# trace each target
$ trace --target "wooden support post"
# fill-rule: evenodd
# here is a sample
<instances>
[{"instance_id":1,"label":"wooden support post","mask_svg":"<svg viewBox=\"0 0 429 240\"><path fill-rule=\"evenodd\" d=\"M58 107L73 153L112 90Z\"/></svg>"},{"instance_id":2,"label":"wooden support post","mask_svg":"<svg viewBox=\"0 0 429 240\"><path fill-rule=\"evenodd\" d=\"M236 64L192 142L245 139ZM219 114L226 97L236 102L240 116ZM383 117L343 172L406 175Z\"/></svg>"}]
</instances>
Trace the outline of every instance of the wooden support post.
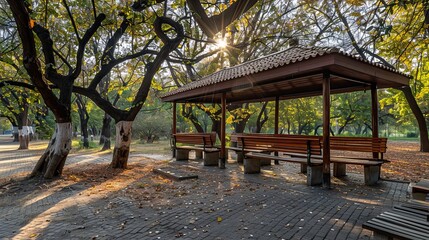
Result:
<instances>
[{"instance_id":1,"label":"wooden support post","mask_svg":"<svg viewBox=\"0 0 429 240\"><path fill-rule=\"evenodd\" d=\"M276 97L275 100L275 119L274 134L279 134L279 97ZM279 165L279 161L277 160L275 160L275 165ZM278 156L278 152L274 152L275 156Z\"/></svg>"},{"instance_id":2,"label":"wooden support post","mask_svg":"<svg viewBox=\"0 0 429 240\"><path fill-rule=\"evenodd\" d=\"M371 102L372 106L371 110L372 116L372 137L374 138L378 138L379 136L379 124L378 105L378 100L377 87L375 83L371 85ZM373 158L378 158L378 153L374 152L373 154Z\"/></svg>"},{"instance_id":3,"label":"wooden support post","mask_svg":"<svg viewBox=\"0 0 429 240\"><path fill-rule=\"evenodd\" d=\"M331 186L330 162L330 76L329 72L323 73L323 183L323 187L329 189Z\"/></svg>"},{"instance_id":4,"label":"wooden support post","mask_svg":"<svg viewBox=\"0 0 429 240\"><path fill-rule=\"evenodd\" d=\"M177 110L176 102L173 102L173 115L172 119L173 117L172 130L172 134L176 134L177 132L177 127L176 129L177 123L177 118L176 114Z\"/></svg>"},{"instance_id":5,"label":"wooden support post","mask_svg":"<svg viewBox=\"0 0 429 240\"><path fill-rule=\"evenodd\" d=\"M173 115L172 119L173 117L172 130L172 135L177 133L177 127L176 129L177 123L177 118L176 113L177 107L176 102L173 102ZM176 157L176 153L175 149L172 149L172 157L174 158ZM172 138L172 142L173 140L173 136L171 136Z\"/></svg>"},{"instance_id":6,"label":"wooden support post","mask_svg":"<svg viewBox=\"0 0 429 240\"><path fill-rule=\"evenodd\" d=\"M226 93L222 93L221 102L221 127L221 148L219 162L219 168L221 169L225 169L226 165Z\"/></svg>"}]
</instances>

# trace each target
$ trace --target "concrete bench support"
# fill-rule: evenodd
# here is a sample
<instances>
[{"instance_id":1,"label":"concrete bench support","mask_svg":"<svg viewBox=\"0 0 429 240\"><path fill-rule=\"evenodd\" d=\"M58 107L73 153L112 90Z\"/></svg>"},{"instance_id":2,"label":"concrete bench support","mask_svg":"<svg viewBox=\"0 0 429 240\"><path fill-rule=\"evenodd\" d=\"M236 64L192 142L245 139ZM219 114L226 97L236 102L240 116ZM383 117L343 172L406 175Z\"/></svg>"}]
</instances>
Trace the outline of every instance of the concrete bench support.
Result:
<instances>
[{"instance_id":1,"label":"concrete bench support","mask_svg":"<svg viewBox=\"0 0 429 240\"><path fill-rule=\"evenodd\" d=\"M321 165L316 165L312 166L307 166L307 185L310 186L322 185L323 173L323 166Z\"/></svg>"},{"instance_id":2,"label":"concrete bench support","mask_svg":"<svg viewBox=\"0 0 429 240\"><path fill-rule=\"evenodd\" d=\"M264 159L260 160L260 165L263 166L270 166L271 164L271 160L269 159Z\"/></svg>"},{"instance_id":3,"label":"concrete bench support","mask_svg":"<svg viewBox=\"0 0 429 240\"><path fill-rule=\"evenodd\" d=\"M299 164L301 165L300 170L301 173L306 174L307 172L307 164L301 163L303 164Z\"/></svg>"},{"instance_id":4,"label":"concrete bench support","mask_svg":"<svg viewBox=\"0 0 429 240\"><path fill-rule=\"evenodd\" d=\"M373 185L377 183L379 179L380 173L380 166L378 165L373 166L369 165L365 165L367 166L364 166L364 173L365 185Z\"/></svg>"},{"instance_id":5,"label":"concrete bench support","mask_svg":"<svg viewBox=\"0 0 429 240\"><path fill-rule=\"evenodd\" d=\"M244 153L242 152L236 152L237 154L237 163L242 164L243 164L244 158Z\"/></svg>"},{"instance_id":6,"label":"concrete bench support","mask_svg":"<svg viewBox=\"0 0 429 240\"><path fill-rule=\"evenodd\" d=\"M344 163L334 163L333 172L333 176L338 177L342 177L346 176L346 164Z\"/></svg>"},{"instance_id":7,"label":"concrete bench support","mask_svg":"<svg viewBox=\"0 0 429 240\"><path fill-rule=\"evenodd\" d=\"M271 165L271 161L273 160L269 159L261 159L260 162L260 166L269 166ZM269 150L268 152L265 151L261 153L265 154L270 155L270 154Z\"/></svg>"},{"instance_id":8,"label":"concrete bench support","mask_svg":"<svg viewBox=\"0 0 429 240\"><path fill-rule=\"evenodd\" d=\"M219 151L215 151L211 152L204 152L204 158L203 163L204 161L204 166L216 166L218 165L219 155Z\"/></svg>"},{"instance_id":9,"label":"concrete bench support","mask_svg":"<svg viewBox=\"0 0 429 240\"><path fill-rule=\"evenodd\" d=\"M185 149L176 149L176 161L184 161L189 159L189 151L191 150Z\"/></svg>"},{"instance_id":10,"label":"concrete bench support","mask_svg":"<svg viewBox=\"0 0 429 240\"><path fill-rule=\"evenodd\" d=\"M203 159L203 151L201 150L195 150L195 158L198 159Z\"/></svg>"},{"instance_id":11,"label":"concrete bench support","mask_svg":"<svg viewBox=\"0 0 429 240\"><path fill-rule=\"evenodd\" d=\"M260 160L258 159L252 159L244 158L244 173L247 174L260 173L261 171L260 164Z\"/></svg>"}]
</instances>

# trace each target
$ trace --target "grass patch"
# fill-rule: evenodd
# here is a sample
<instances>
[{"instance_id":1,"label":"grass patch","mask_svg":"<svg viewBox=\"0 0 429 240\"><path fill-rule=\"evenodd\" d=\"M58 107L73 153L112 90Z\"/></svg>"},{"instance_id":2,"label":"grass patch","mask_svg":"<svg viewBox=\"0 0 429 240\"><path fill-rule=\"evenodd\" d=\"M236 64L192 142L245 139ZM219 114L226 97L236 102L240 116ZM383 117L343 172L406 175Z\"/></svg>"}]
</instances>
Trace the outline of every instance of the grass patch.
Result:
<instances>
[{"instance_id":1,"label":"grass patch","mask_svg":"<svg viewBox=\"0 0 429 240\"><path fill-rule=\"evenodd\" d=\"M161 140L153 143L142 143L138 141L132 143L131 146L131 152L136 153L155 154L166 155L170 155L171 153L170 141L168 140Z\"/></svg>"},{"instance_id":2,"label":"grass patch","mask_svg":"<svg viewBox=\"0 0 429 240\"><path fill-rule=\"evenodd\" d=\"M388 140L393 141L406 141L415 142L419 142L419 138L415 138L403 137L389 137Z\"/></svg>"}]
</instances>

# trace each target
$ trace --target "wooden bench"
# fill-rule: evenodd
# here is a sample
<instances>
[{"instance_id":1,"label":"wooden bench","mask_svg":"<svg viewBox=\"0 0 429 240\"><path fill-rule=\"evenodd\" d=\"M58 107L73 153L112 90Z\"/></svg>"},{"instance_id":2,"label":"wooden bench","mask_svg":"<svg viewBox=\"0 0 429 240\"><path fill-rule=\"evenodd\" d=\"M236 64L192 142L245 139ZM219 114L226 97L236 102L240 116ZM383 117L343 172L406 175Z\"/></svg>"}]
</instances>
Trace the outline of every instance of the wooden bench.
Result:
<instances>
[{"instance_id":1,"label":"wooden bench","mask_svg":"<svg viewBox=\"0 0 429 240\"><path fill-rule=\"evenodd\" d=\"M366 185L373 185L377 183L380 178L381 165L387 161L382 158L387 148L387 138L358 137L330 137L330 149L340 151L352 151L359 152L376 153L377 157L375 159L373 156L365 158L366 157L359 157L339 156L331 155L330 159L333 164L333 175L336 177L341 177L346 176L346 166L347 164L364 166L364 177ZM295 157L305 157L304 155L285 153ZM316 155L312 158L318 159L322 159L322 155ZM302 136L305 137L318 137L322 142L322 137L316 136ZM302 168L304 172L306 168Z\"/></svg>"},{"instance_id":2,"label":"wooden bench","mask_svg":"<svg viewBox=\"0 0 429 240\"><path fill-rule=\"evenodd\" d=\"M285 134L275 134L253 133L240 133L238 134L231 134L231 145L228 149L236 152L237 156L237 162L239 163L243 163L244 155L244 154L249 152L262 153L270 153L270 151L271 150L258 148L259 149L244 148L244 153L241 143L241 141L238 141L238 136L246 136L259 137L263 136L274 137L300 138L311 139L317 139L321 141L322 138L318 136L295 135ZM266 164L262 161L262 165L269 165L270 165L270 161L267 161L267 164ZM305 173L306 169L304 172Z\"/></svg>"},{"instance_id":3,"label":"wooden bench","mask_svg":"<svg viewBox=\"0 0 429 240\"><path fill-rule=\"evenodd\" d=\"M260 173L260 160L272 160L283 161L302 164L306 164L307 168L307 184L311 186L316 185L320 185L322 182L322 160L313 160L312 155L321 155L321 144L318 139L298 138L288 138L287 135L277 135L241 135L237 136L240 143L241 141L242 151L244 152L248 149L265 151L265 153L253 152L246 152L244 160L244 173ZM274 156L266 152L290 152L300 154L305 154L307 158L297 157L290 157Z\"/></svg>"},{"instance_id":4,"label":"wooden bench","mask_svg":"<svg viewBox=\"0 0 429 240\"><path fill-rule=\"evenodd\" d=\"M409 202L396 206L391 210L383 213L363 224L362 227L372 231L375 239L429 239L429 224L428 220L429 214L429 204L422 201L409 201Z\"/></svg>"},{"instance_id":5,"label":"wooden bench","mask_svg":"<svg viewBox=\"0 0 429 240\"><path fill-rule=\"evenodd\" d=\"M344 156L335 156L331 157L331 162L334 163L333 174L336 177L341 177L346 175L346 165L348 164L364 166L364 176L366 185L373 185L377 183L380 178L381 169L381 165L387 161L382 158L387 148L387 138L358 137L330 137L330 150L362 152L371 153L377 156L376 157L372 156L365 158L359 158Z\"/></svg>"},{"instance_id":6,"label":"wooden bench","mask_svg":"<svg viewBox=\"0 0 429 240\"><path fill-rule=\"evenodd\" d=\"M203 158L204 164L206 166L213 166L218 165L219 154L220 150L214 146L216 141L216 133L178 133L173 135L173 147L176 152L176 159L177 161L189 159L189 152L193 150L196 152L196 158Z\"/></svg>"},{"instance_id":7,"label":"wooden bench","mask_svg":"<svg viewBox=\"0 0 429 240\"><path fill-rule=\"evenodd\" d=\"M242 133L238 134L231 134L230 139L231 145L227 149L235 152L237 156L237 162L239 163L243 163L244 157L245 154L249 152L262 153L270 153L266 151L268 150L266 149L255 149L243 148L241 144L241 141L238 141L238 136L244 136L242 135L249 136L266 136L269 134L249 133ZM264 160L260 162L262 166L271 164L271 160Z\"/></svg>"}]
</instances>

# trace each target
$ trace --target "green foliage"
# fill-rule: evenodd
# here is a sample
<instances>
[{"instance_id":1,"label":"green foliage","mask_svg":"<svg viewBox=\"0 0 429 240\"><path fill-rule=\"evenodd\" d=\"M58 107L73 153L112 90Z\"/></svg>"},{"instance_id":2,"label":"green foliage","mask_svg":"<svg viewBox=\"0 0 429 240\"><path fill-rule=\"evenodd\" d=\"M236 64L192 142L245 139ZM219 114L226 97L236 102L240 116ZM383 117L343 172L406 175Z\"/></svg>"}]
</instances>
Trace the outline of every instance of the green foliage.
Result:
<instances>
[{"instance_id":1,"label":"green foliage","mask_svg":"<svg viewBox=\"0 0 429 240\"><path fill-rule=\"evenodd\" d=\"M171 133L171 128L172 124L171 113L169 109L165 109L161 107L162 108L149 110L147 109L142 109L135 120L133 124L133 135L137 137L141 142L151 142L159 139L165 137L169 137Z\"/></svg>"},{"instance_id":2,"label":"green foliage","mask_svg":"<svg viewBox=\"0 0 429 240\"><path fill-rule=\"evenodd\" d=\"M9 121L6 118L0 117L0 134L3 134L4 131L9 130L11 129L11 125Z\"/></svg>"},{"instance_id":3,"label":"green foliage","mask_svg":"<svg viewBox=\"0 0 429 240\"><path fill-rule=\"evenodd\" d=\"M38 136L39 139L50 139L54 133L56 124L55 121L53 114L50 112L49 111L48 115L41 117L37 123L35 128L35 132Z\"/></svg>"}]
</instances>

